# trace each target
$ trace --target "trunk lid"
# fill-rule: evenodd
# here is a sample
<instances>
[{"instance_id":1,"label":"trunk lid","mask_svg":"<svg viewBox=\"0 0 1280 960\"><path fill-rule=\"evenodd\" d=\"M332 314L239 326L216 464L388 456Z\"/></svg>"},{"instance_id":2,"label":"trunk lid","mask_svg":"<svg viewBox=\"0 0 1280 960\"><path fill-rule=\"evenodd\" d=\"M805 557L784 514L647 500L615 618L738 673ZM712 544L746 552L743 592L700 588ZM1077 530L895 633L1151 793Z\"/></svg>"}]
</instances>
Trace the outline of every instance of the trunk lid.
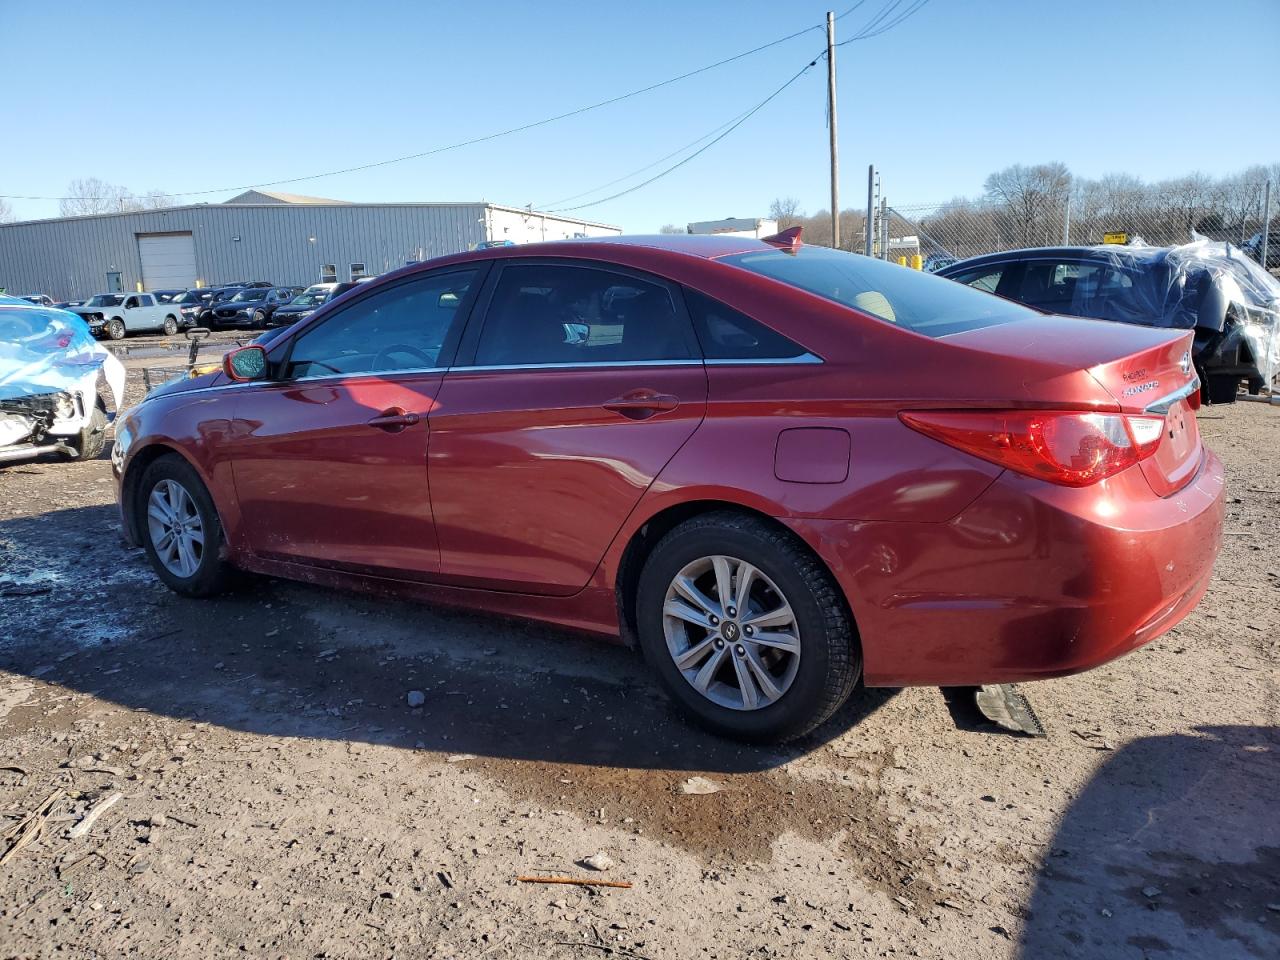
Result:
<instances>
[{"instance_id":1,"label":"trunk lid","mask_svg":"<svg viewBox=\"0 0 1280 960\"><path fill-rule=\"evenodd\" d=\"M1192 362L1192 332L1062 316L1048 315L980 329L950 338L956 344L1022 360L1029 375L1033 369L1048 377L1082 371L1113 398L1123 413L1165 418L1164 430L1155 453L1139 464L1155 494L1168 497L1193 479L1201 459L1201 444L1194 412L1199 405L1198 381ZM1029 399L1034 399L1035 385L1027 383ZM1081 394L1081 406L1087 406L1087 398Z\"/></svg>"},{"instance_id":2,"label":"trunk lid","mask_svg":"<svg viewBox=\"0 0 1280 960\"><path fill-rule=\"evenodd\" d=\"M1199 405L1198 381L1191 358L1193 332L1188 331L1164 331L1166 342L1146 347L1129 354L1095 364L1088 371L1120 404L1123 412L1164 417L1164 426L1160 442L1153 455L1141 461L1140 466L1153 491L1160 497L1169 496L1189 483L1197 471L1201 458L1201 443L1194 411Z\"/></svg>"}]
</instances>

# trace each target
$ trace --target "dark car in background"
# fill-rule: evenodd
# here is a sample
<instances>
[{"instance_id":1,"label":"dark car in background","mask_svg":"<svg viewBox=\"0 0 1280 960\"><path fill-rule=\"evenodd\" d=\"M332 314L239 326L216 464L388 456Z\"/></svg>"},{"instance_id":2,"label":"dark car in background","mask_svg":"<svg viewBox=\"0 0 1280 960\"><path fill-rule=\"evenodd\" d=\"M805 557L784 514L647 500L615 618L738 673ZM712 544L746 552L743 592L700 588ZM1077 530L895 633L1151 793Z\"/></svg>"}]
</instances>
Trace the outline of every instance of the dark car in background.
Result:
<instances>
[{"instance_id":1,"label":"dark car in background","mask_svg":"<svg viewBox=\"0 0 1280 960\"><path fill-rule=\"evenodd\" d=\"M277 310L295 298L299 291L292 287L255 287L243 288L230 297L215 304L210 309L208 326L214 329L222 329L231 327L250 328L262 328Z\"/></svg>"},{"instance_id":2,"label":"dark car in background","mask_svg":"<svg viewBox=\"0 0 1280 960\"><path fill-rule=\"evenodd\" d=\"M1277 373L1277 329L1280 325L1280 283L1230 244L1199 241L1175 247L1119 246L1036 248L1003 252L963 260L937 271L939 276L1051 313L1093 318L1161 328L1194 330L1192 361L1201 381L1203 399L1210 403L1234 403L1241 380L1252 394L1258 394Z\"/></svg>"},{"instance_id":3,"label":"dark car in background","mask_svg":"<svg viewBox=\"0 0 1280 960\"><path fill-rule=\"evenodd\" d=\"M167 303L171 302L185 292L183 289L163 289L150 291L159 303Z\"/></svg>"},{"instance_id":4,"label":"dark car in background","mask_svg":"<svg viewBox=\"0 0 1280 960\"><path fill-rule=\"evenodd\" d=\"M37 306L48 307L54 306L54 301L48 295L42 294L25 295L19 298Z\"/></svg>"},{"instance_id":5,"label":"dark car in background","mask_svg":"<svg viewBox=\"0 0 1280 960\"><path fill-rule=\"evenodd\" d=\"M296 295L290 302L279 307L267 317L264 326L268 328L287 326L310 315L319 307L356 286L357 282L316 283Z\"/></svg>"},{"instance_id":6,"label":"dark car in background","mask_svg":"<svg viewBox=\"0 0 1280 960\"><path fill-rule=\"evenodd\" d=\"M212 321L212 311L215 306L230 299L246 287L242 285L221 285L210 289L210 296L200 304L196 312L195 319L197 326L209 326Z\"/></svg>"},{"instance_id":7,"label":"dark car in background","mask_svg":"<svg viewBox=\"0 0 1280 960\"><path fill-rule=\"evenodd\" d=\"M199 315L202 309L211 303L216 291L209 288L193 288L181 292L170 301L179 309L180 317L180 325L185 328L198 325Z\"/></svg>"}]
</instances>

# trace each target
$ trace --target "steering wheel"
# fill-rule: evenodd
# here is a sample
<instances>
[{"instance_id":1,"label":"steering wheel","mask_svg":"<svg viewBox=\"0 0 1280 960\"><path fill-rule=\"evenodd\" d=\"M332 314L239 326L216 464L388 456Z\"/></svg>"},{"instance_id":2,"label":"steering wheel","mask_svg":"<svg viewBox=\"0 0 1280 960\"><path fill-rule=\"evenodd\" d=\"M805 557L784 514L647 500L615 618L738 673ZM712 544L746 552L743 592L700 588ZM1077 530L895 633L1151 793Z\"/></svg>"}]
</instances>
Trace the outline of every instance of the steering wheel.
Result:
<instances>
[{"instance_id":1,"label":"steering wheel","mask_svg":"<svg viewBox=\"0 0 1280 960\"><path fill-rule=\"evenodd\" d=\"M391 344L379 350L372 361L372 368L376 370L382 367L384 360L389 358L393 353L404 353L422 361L424 366L433 367L436 360L424 351L411 345L403 344Z\"/></svg>"}]
</instances>

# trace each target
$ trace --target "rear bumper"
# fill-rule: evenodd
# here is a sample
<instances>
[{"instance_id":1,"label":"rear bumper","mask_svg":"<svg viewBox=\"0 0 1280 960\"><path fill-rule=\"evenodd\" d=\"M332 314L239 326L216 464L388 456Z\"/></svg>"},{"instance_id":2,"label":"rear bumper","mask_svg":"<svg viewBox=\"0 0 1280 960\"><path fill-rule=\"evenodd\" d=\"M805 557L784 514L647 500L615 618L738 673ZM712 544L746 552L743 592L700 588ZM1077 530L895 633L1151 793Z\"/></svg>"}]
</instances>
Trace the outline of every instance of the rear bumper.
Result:
<instances>
[{"instance_id":1,"label":"rear bumper","mask_svg":"<svg viewBox=\"0 0 1280 960\"><path fill-rule=\"evenodd\" d=\"M1071 674L1095 667L1147 643L1176 625L1204 595L1221 542L1224 501L1224 469L1207 449L1192 482L1168 498L1156 498L1139 469L1132 469L1085 490L1056 487L1007 472L956 518L941 524L784 520L825 559L848 597L862 640L865 682L870 686L961 685L1023 681Z\"/></svg>"}]
</instances>

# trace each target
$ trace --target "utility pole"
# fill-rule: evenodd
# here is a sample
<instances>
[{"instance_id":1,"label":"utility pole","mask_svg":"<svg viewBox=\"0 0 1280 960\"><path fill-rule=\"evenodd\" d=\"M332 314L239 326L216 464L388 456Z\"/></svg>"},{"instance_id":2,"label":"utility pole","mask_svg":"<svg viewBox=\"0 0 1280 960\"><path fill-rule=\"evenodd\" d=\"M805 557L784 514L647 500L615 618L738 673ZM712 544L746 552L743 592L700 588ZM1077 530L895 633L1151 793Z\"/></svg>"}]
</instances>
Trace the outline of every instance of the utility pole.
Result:
<instances>
[{"instance_id":1,"label":"utility pole","mask_svg":"<svg viewBox=\"0 0 1280 960\"><path fill-rule=\"evenodd\" d=\"M1265 185L1263 216L1260 251L1260 263L1265 271L1267 268L1269 239L1269 230L1271 214L1271 191L1272 181L1268 179Z\"/></svg>"},{"instance_id":2,"label":"utility pole","mask_svg":"<svg viewBox=\"0 0 1280 960\"><path fill-rule=\"evenodd\" d=\"M874 191L875 169L871 163L868 168L867 199L865 226L865 248L864 252L867 257L871 257L873 252Z\"/></svg>"},{"instance_id":3,"label":"utility pole","mask_svg":"<svg viewBox=\"0 0 1280 960\"><path fill-rule=\"evenodd\" d=\"M880 209L881 223L881 241L880 258L887 261L889 257L890 228L888 212L887 198L882 197Z\"/></svg>"},{"instance_id":4,"label":"utility pole","mask_svg":"<svg viewBox=\"0 0 1280 960\"><path fill-rule=\"evenodd\" d=\"M831 210L833 248L840 249L840 240L838 172L838 154L835 53L835 14L828 10L826 19L827 31L828 93L830 149Z\"/></svg>"}]
</instances>

